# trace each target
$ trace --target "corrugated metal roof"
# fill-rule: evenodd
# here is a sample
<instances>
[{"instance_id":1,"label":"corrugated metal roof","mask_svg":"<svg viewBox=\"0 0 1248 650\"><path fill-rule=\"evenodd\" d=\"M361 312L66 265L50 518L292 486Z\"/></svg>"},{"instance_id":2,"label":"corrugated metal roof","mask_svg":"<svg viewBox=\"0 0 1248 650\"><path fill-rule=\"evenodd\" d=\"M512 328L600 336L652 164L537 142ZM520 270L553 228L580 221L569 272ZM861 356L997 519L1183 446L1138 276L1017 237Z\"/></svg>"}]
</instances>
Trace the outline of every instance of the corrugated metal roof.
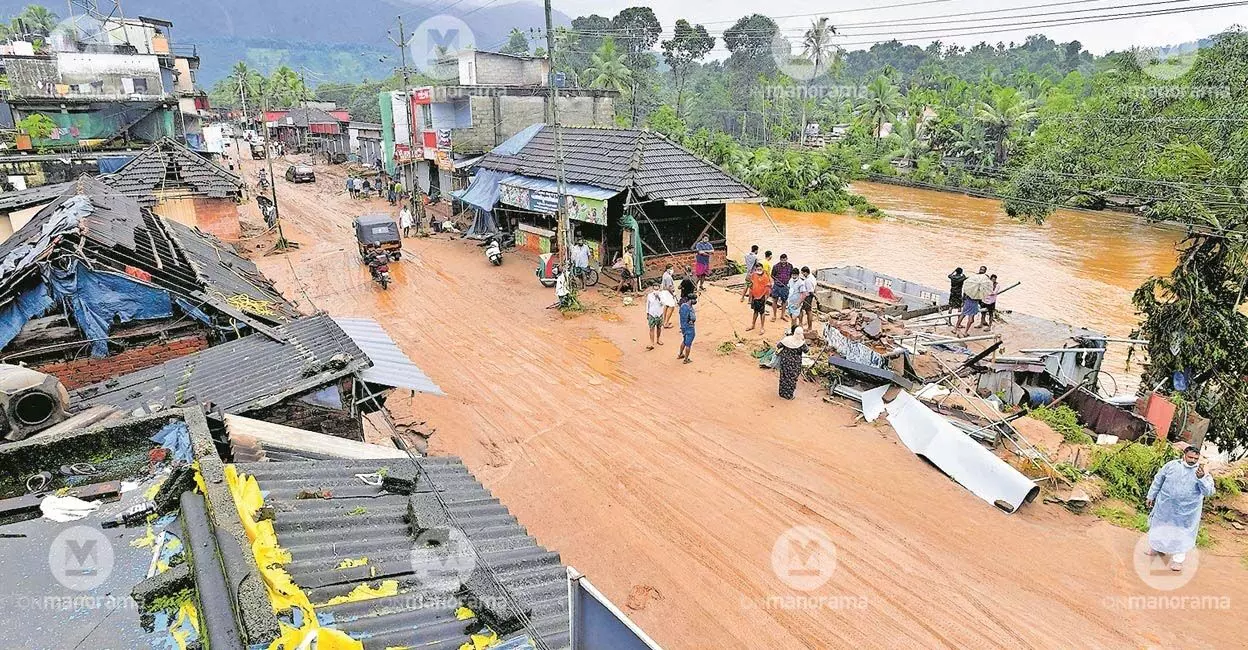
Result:
<instances>
[{"instance_id":1,"label":"corrugated metal roof","mask_svg":"<svg viewBox=\"0 0 1248 650\"><path fill-rule=\"evenodd\" d=\"M631 187L643 200L657 200L675 203L757 202L763 198L753 189L710 163L659 134L647 130L588 127L564 127L562 133L565 180L621 191ZM555 180L557 166L554 148L554 129L544 126L513 155L504 154L497 148L479 163L479 167Z\"/></svg>"},{"instance_id":2,"label":"corrugated metal roof","mask_svg":"<svg viewBox=\"0 0 1248 650\"><path fill-rule=\"evenodd\" d=\"M366 382L440 395L445 394L431 379L406 356L380 324L371 319L355 318L334 318L335 321L352 340L368 357L374 364L362 372L361 376Z\"/></svg>"},{"instance_id":3,"label":"corrugated metal roof","mask_svg":"<svg viewBox=\"0 0 1248 650\"><path fill-rule=\"evenodd\" d=\"M483 600L487 597L473 592L487 565L510 596L525 612L533 628L497 630L504 641L538 635L551 650L570 648L566 569L557 554L539 546L509 511L480 484L457 458L431 457L418 459L428 476L417 478L417 493L410 497L386 492L355 477L385 469L388 476L418 476L410 460L328 460L244 463L238 469L255 477L275 513L274 526L279 544L291 554L292 561L284 567L314 603L323 603L366 583L373 585L385 578L399 582L398 595L316 608L321 624L336 628L359 640L366 650L406 647L439 650L455 650L469 640L469 633L493 618L488 610L475 608L476 618L458 620L455 613L467 593ZM451 570L450 591L445 580L431 580L413 531L429 527L426 512L408 501L427 501L436 490L481 558L467 579ZM296 498L303 490L330 492L332 499ZM368 558L368 564L352 568L338 568L346 559ZM509 600L496 590L491 601Z\"/></svg>"},{"instance_id":4,"label":"corrugated metal roof","mask_svg":"<svg viewBox=\"0 0 1248 650\"><path fill-rule=\"evenodd\" d=\"M211 403L227 413L244 414L356 373L369 365L368 358L329 316L308 317L274 328L286 341L279 341L258 333L225 343L149 368L79 389L72 394L71 405L77 411L97 405L111 405L128 412L140 409L151 411L198 403Z\"/></svg>"}]
</instances>

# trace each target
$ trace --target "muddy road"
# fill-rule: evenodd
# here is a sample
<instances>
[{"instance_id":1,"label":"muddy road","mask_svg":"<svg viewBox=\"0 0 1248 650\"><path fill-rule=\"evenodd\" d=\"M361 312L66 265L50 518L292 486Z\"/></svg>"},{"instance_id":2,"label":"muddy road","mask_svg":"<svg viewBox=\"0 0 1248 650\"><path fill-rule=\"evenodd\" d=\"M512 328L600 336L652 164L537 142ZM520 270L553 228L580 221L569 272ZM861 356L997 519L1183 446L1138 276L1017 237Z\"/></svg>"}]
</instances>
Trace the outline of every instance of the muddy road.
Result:
<instances>
[{"instance_id":1,"label":"muddy road","mask_svg":"<svg viewBox=\"0 0 1248 650\"><path fill-rule=\"evenodd\" d=\"M555 297L534 280L535 259L509 253L501 267L491 267L475 244L446 238L408 239L389 292L373 285L355 253L350 220L364 211L394 210L385 201L353 201L343 192L342 172L318 164L316 185L278 184L286 235L303 246L292 254L259 258L259 265L305 308L377 319L448 396L396 396L389 402L398 418L434 426L430 454L458 454L542 544L561 553L666 648L993 647L1230 647L1243 645L1235 611L1248 601L1248 574L1236 558L1205 552L1192 582L1174 591L1158 591L1138 575L1131 559L1139 534L1037 502L1010 516L1000 513L910 454L886 424L865 425L851 409L823 402L811 383L802 383L792 403L776 398L776 375L759 369L744 349L724 356L715 349L748 326L748 307L721 289L707 289L691 365L677 363L678 330L668 330L663 346L647 352L644 307L606 293L588 298L596 307L573 319L546 308ZM796 526L819 530L834 546L786 556L788 532ZM1225 597L1232 611L1205 606L1174 609L1172 597ZM811 589L801 570L817 566L827 580ZM747 341L775 340L781 328L769 328L764 338L751 331Z\"/></svg>"}]
</instances>

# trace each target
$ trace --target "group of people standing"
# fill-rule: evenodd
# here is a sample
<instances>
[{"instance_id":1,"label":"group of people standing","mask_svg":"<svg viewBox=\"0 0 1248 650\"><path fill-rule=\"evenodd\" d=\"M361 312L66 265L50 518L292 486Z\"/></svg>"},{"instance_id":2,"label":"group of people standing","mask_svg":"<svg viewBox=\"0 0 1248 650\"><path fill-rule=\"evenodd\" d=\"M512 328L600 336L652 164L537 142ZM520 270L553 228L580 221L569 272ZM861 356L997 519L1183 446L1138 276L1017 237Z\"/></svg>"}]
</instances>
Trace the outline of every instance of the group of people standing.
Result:
<instances>
[{"instance_id":1,"label":"group of people standing","mask_svg":"<svg viewBox=\"0 0 1248 650\"><path fill-rule=\"evenodd\" d=\"M677 290L674 264L668 263L658 286L651 289L647 296L646 308L650 343L646 349L653 350L656 345L663 345L662 338L663 330L673 328L672 321L677 315L682 338L678 356L685 364L692 363L690 355L693 342L696 336L697 304L699 287L692 267L686 266Z\"/></svg>"},{"instance_id":2,"label":"group of people standing","mask_svg":"<svg viewBox=\"0 0 1248 650\"><path fill-rule=\"evenodd\" d=\"M959 267L949 274L950 288L949 308L960 310L954 329L955 336L968 336L977 316L981 317L979 328L990 331L996 320L997 297L1000 290L996 273L989 275L987 266L981 266L976 274L969 276ZM966 290L968 283L975 288L973 293Z\"/></svg>"},{"instance_id":3,"label":"group of people standing","mask_svg":"<svg viewBox=\"0 0 1248 650\"><path fill-rule=\"evenodd\" d=\"M750 300L752 315L749 332L758 327L760 334L765 334L767 319L766 309L769 297L772 305L771 322L782 320L790 322L787 334L778 341L775 352L780 375L778 393L784 399L793 399L801 368L802 355L809 349L801 323L804 316L807 329L813 329L813 312L817 282L809 267L804 266L799 269L790 262L786 253L781 253L777 261L773 261L773 253L768 249L759 256L759 246L753 244L744 259L746 281L740 301Z\"/></svg>"},{"instance_id":4,"label":"group of people standing","mask_svg":"<svg viewBox=\"0 0 1248 650\"><path fill-rule=\"evenodd\" d=\"M807 328L813 328L813 312L817 282L809 267L801 267L800 272L788 259L787 254L781 253L777 261L773 261L772 251L764 251L760 258L758 245L753 245L745 257L746 283L741 295L741 302L749 298L752 311L751 325L745 331L751 331L759 327L760 334L764 334L767 321L766 309L769 297L772 304L771 323L780 320L789 321L792 327L797 327L804 316Z\"/></svg>"}]
</instances>

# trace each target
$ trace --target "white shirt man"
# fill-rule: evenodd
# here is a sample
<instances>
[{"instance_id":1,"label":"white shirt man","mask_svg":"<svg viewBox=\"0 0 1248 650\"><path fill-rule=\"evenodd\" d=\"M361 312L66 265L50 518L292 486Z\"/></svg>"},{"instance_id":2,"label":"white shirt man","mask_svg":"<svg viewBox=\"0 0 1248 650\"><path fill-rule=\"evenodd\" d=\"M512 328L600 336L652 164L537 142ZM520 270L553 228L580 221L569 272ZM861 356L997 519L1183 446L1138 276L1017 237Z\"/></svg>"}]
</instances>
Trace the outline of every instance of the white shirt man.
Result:
<instances>
[{"instance_id":1,"label":"white shirt man","mask_svg":"<svg viewBox=\"0 0 1248 650\"><path fill-rule=\"evenodd\" d=\"M590 262L590 248L582 241L573 245L570 251L570 257L573 264L577 269L588 269Z\"/></svg>"}]
</instances>

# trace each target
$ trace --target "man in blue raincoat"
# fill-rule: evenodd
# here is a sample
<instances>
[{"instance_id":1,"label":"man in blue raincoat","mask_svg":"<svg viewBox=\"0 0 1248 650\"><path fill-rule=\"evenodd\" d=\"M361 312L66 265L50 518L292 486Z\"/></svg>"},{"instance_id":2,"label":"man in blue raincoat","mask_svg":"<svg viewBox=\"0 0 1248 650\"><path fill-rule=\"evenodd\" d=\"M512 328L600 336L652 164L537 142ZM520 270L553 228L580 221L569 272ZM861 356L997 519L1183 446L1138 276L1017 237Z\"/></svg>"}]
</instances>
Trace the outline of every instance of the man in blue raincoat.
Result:
<instances>
[{"instance_id":1,"label":"man in blue raincoat","mask_svg":"<svg viewBox=\"0 0 1248 650\"><path fill-rule=\"evenodd\" d=\"M1189 445L1181 457L1165 464L1157 474L1147 495L1147 505L1151 509L1149 535L1150 555L1166 555L1170 557L1169 569L1180 572L1187 552L1195 546L1204 498L1214 495L1214 481L1200 462L1200 449L1194 445Z\"/></svg>"}]
</instances>

